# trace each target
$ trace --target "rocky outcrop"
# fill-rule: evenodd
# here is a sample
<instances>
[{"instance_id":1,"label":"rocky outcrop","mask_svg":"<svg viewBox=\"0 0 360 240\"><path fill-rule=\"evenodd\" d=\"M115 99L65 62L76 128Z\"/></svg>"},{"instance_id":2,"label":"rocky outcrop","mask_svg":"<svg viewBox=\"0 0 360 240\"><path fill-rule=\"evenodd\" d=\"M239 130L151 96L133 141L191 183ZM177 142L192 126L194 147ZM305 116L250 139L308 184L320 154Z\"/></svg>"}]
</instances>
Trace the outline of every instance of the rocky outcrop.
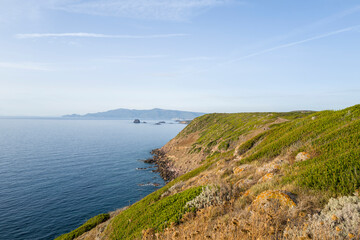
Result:
<instances>
[{"instance_id":1,"label":"rocky outcrop","mask_svg":"<svg viewBox=\"0 0 360 240\"><path fill-rule=\"evenodd\" d=\"M161 153L160 155L162 160L167 160L167 164L163 163L161 164L164 165L169 169L174 172L175 176L179 176L201 166L207 155L202 152L198 152L190 153L192 149L194 143L197 141L198 137L197 132L192 133L185 135L176 137L170 141L164 146L160 149ZM158 153L160 152L156 151Z\"/></svg>"},{"instance_id":2,"label":"rocky outcrop","mask_svg":"<svg viewBox=\"0 0 360 240\"><path fill-rule=\"evenodd\" d=\"M243 165L236 167L233 168L233 173L237 175L239 175L250 168L251 168L251 165L247 164L243 164Z\"/></svg>"},{"instance_id":3,"label":"rocky outcrop","mask_svg":"<svg viewBox=\"0 0 360 240\"><path fill-rule=\"evenodd\" d=\"M297 205L296 204L293 199L289 196L289 194L282 191L276 190L269 190L264 192L257 196L257 197L253 202L253 208L258 209L263 209L265 210L269 205L272 199L273 200L277 200L283 206L291 207L295 207Z\"/></svg>"},{"instance_id":4,"label":"rocky outcrop","mask_svg":"<svg viewBox=\"0 0 360 240\"><path fill-rule=\"evenodd\" d=\"M165 153L160 149L155 149L150 153L154 156L144 161L145 163L154 164L157 166L157 169L153 171L155 172L159 172L160 176L166 181L170 181L177 177L177 171L172 168L171 164L168 160Z\"/></svg>"},{"instance_id":5,"label":"rocky outcrop","mask_svg":"<svg viewBox=\"0 0 360 240\"><path fill-rule=\"evenodd\" d=\"M297 162L305 161L311 158L311 155L309 153L305 152L302 152L298 153L295 159L296 163Z\"/></svg>"},{"instance_id":6,"label":"rocky outcrop","mask_svg":"<svg viewBox=\"0 0 360 240\"><path fill-rule=\"evenodd\" d=\"M272 173L267 173L258 180L258 183L262 183L272 180L274 178L274 174Z\"/></svg>"}]
</instances>

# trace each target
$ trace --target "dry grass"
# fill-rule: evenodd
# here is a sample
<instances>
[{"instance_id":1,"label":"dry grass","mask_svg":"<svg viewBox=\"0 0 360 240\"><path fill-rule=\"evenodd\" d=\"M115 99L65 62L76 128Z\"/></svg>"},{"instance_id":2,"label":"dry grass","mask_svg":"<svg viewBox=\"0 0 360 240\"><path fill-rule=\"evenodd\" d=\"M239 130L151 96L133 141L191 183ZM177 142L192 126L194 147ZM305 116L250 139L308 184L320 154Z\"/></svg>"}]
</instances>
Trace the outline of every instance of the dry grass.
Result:
<instances>
[{"instance_id":1,"label":"dry grass","mask_svg":"<svg viewBox=\"0 0 360 240\"><path fill-rule=\"evenodd\" d=\"M299 192L297 196L302 200L298 202L297 207L289 207L285 205L277 199L271 199L266 208L253 208L254 197L246 196L236 197L236 192L235 187L231 189L231 185L222 186L224 197L230 199L223 204L209 207L185 214L178 225L173 225L162 232L158 233L150 229L143 232L143 239L152 240L173 240L177 239L182 240L188 239L201 240L205 239L228 240L241 239L262 240L279 240L298 239L302 240L309 239L360 239L359 236L351 235L347 238L335 238L328 235L329 231L325 227L314 232L311 236L306 234L300 234L296 238L285 233L287 229L296 229L300 232L309 225L309 216L316 214L323 208L323 201L326 197L321 197L318 193L314 192L304 191L296 187L291 186L287 186L295 192Z\"/></svg>"},{"instance_id":2,"label":"dry grass","mask_svg":"<svg viewBox=\"0 0 360 240\"><path fill-rule=\"evenodd\" d=\"M261 211L259 212L252 212L247 209L242 209L243 204L227 202L226 204L219 206L212 206L200 211L190 216L185 216L182 223L178 226L174 226L157 235L154 234L152 239L217 239L222 240L229 239L281 239L283 231L286 227L286 225L290 216L290 211L287 209L281 209L281 205L273 205L273 209L268 212Z\"/></svg>"},{"instance_id":3,"label":"dry grass","mask_svg":"<svg viewBox=\"0 0 360 240\"><path fill-rule=\"evenodd\" d=\"M354 235L350 233L346 233L345 237L333 236L329 234L331 229L326 226L315 230L311 235L305 232L311 222L309 222L309 216L316 214L321 205L317 198L320 196L308 195L302 195L302 201L295 207L290 208L275 199L273 199L266 209L258 209L251 207L254 200L250 197L241 197L236 200L226 201L223 205L212 206L194 212L188 213L184 216L179 225L174 225L159 234L150 229L144 232L143 239L152 240L186 240L190 239L199 240L207 239L226 240L242 239L257 240L288 240L292 239L303 240L311 239L316 240L360 239L360 235ZM298 232L295 236L287 233L290 228Z\"/></svg>"}]
</instances>

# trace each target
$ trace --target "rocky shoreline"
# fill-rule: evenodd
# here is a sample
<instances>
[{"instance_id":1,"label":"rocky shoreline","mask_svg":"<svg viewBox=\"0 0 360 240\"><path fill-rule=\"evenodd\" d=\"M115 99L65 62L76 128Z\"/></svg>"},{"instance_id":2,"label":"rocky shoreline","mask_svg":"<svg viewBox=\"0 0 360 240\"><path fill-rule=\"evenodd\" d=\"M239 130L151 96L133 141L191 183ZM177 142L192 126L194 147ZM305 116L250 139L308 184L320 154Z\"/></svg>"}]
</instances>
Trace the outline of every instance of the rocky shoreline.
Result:
<instances>
[{"instance_id":1,"label":"rocky shoreline","mask_svg":"<svg viewBox=\"0 0 360 240\"><path fill-rule=\"evenodd\" d=\"M155 149L151 151L151 153L153 156L153 157L143 161L146 163L151 164L155 164L157 168L158 169L152 171L157 172L158 172L163 179L167 182L168 182L176 178L177 176L177 172L173 169L172 169L166 156L165 152L160 149Z\"/></svg>"}]
</instances>

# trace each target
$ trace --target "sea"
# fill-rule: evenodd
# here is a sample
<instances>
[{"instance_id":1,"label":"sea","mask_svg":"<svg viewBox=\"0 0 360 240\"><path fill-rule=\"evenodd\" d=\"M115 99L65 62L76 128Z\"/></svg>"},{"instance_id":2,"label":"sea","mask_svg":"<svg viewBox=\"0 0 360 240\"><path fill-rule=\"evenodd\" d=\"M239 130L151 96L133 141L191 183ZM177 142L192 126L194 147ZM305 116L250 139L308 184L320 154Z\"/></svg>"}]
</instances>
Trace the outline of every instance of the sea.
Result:
<instances>
[{"instance_id":1,"label":"sea","mask_svg":"<svg viewBox=\"0 0 360 240\"><path fill-rule=\"evenodd\" d=\"M57 119L0 119L0 240L34 240L53 239L80 226L88 219L98 214L105 213L127 206L139 200L165 184L159 174L155 172L153 166L141 161L151 157L150 150L161 147L178 134L186 126L171 121L157 126L153 120L146 123L135 124L130 120L79 120Z\"/></svg>"}]
</instances>

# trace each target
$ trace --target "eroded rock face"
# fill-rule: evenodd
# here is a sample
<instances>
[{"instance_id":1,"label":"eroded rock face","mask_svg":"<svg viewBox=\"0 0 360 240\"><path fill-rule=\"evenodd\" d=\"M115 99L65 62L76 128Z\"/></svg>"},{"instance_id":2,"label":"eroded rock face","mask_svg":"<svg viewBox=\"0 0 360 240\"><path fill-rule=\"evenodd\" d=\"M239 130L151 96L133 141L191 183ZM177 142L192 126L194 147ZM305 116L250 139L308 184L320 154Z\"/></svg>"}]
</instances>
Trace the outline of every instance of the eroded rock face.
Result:
<instances>
[{"instance_id":1,"label":"eroded rock face","mask_svg":"<svg viewBox=\"0 0 360 240\"><path fill-rule=\"evenodd\" d=\"M152 150L151 154L153 154L153 158L148 159L143 162L147 163L154 164L157 166L157 169L152 171L159 172L160 176L166 181L170 181L174 179L178 176L178 174L175 169L171 167L170 163L164 152L160 149L155 149L153 150Z\"/></svg>"},{"instance_id":2,"label":"eroded rock face","mask_svg":"<svg viewBox=\"0 0 360 240\"><path fill-rule=\"evenodd\" d=\"M271 201L274 200L278 200L278 201L281 205L282 206L290 207L294 207L297 205L296 204L288 194L282 191L278 190L269 190L263 192L259 195L257 197L253 202L252 204L253 208L257 209L261 209L265 210L271 205Z\"/></svg>"},{"instance_id":3,"label":"eroded rock face","mask_svg":"<svg viewBox=\"0 0 360 240\"><path fill-rule=\"evenodd\" d=\"M298 153L295 159L296 163L297 162L305 161L311 158L311 155L309 153L305 152L302 152Z\"/></svg>"}]
</instances>

